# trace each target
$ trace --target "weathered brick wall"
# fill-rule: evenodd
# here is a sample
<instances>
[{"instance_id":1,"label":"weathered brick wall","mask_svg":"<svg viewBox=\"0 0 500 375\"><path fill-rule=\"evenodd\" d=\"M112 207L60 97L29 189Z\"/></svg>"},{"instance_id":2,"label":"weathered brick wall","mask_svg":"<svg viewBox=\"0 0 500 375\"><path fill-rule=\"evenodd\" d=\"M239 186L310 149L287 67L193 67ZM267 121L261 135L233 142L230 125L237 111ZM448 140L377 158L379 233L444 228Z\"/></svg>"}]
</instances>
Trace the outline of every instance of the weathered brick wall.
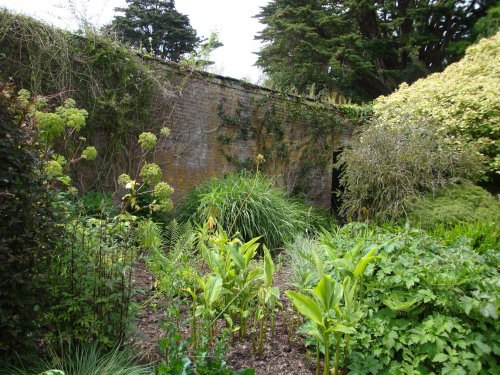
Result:
<instances>
[{"instance_id":1,"label":"weathered brick wall","mask_svg":"<svg viewBox=\"0 0 500 375\"><path fill-rule=\"evenodd\" d=\"M272 105L281 104L280 109L288 101L294 105L314 107L314 102L299 104L297 98L280 94L269 90L227 78L199 73L183 72L167 65L173 83L172 87L178 93L174 97L171 113L168 114L168 125L172 131L172 136L162 144L161 151L155 155L155 159L161 166L167 181L175 188L174 201L178 201L194 186L206 180L237 168L236 158L241 163L253 159L259 153L265 154L267 161L264 165L264 173L275 176L278 183L284 185L290 190L297 190L297 185L307 179L306 195L311 202L320 207L329 208L331 200L331 157L334 150L341 147L350 134L351 126L333 126L318 139L313 137L307 123L300 119L292 122L280 113L281 128L284 132L280 145L287 150L286 155L277 156L276 143L266 126L266 112ZM323 151L329 155L329 161L320 166L315 165L311 168L305 169L309 155L316 147L315 142L321 142ZM224 114L234 119L241 118L242 123L238 129L225 125L221 115L221 107ZM243 125L249 128L247 137L237 137ZM221 136L231 138L231 142L221 142Z\"/></svg>"}]
</instances>

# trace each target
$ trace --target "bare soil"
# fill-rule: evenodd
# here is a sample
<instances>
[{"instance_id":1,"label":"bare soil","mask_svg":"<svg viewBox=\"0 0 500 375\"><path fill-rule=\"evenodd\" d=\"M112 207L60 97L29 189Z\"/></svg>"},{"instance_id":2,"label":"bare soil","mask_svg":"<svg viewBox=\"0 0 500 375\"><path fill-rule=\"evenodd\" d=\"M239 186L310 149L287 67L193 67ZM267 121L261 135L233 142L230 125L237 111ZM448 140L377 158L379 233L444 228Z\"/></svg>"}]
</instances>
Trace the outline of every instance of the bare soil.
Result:
<instances>
[{"instance_id":1,"label":"bare soil","mask_svg":"<svg viewBox=\"0 0 500 375\"><path fill-rule=\"evenodd\" d=\"M306 375L315 374L315 358L306 358L306 351L301 338L297 334L287 335L287 324L282 313L276 315L274 337L268 328L267 336L268 340L264 342L264 352L262 356L255 354L252 348L252 338L241 340L236 339L230 343L227 355L228 366L235 370L239 369L254 368L257 375L277 374ZM154 278L145 265L141 261L136 267L134 279L135 287L139 290L136 294L136 301L142 306L138 315L136 335L130 339L131 343L139 349L145 362L157 362L162 358L157 344L163 333L159 323L165 319L165 300L155 295L154 288ZM275 276L274 284L281 289L281 301L286 312L288 303L283 292L290 287L287 285L288 275L286 270L278 270Z\"/></svg>"}]
</instances>

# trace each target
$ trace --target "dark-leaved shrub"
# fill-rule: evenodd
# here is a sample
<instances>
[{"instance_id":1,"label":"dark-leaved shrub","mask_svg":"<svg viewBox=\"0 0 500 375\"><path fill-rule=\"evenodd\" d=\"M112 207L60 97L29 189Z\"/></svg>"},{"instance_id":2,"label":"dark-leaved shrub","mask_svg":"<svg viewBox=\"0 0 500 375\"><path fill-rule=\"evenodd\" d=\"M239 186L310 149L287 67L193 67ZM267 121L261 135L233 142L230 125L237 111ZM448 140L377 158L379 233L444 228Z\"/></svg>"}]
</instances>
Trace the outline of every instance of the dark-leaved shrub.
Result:
<instances>
[{"instance_id":1,"label":"dark-leaved shrub","mask_svg":"<svg viewBox=\"0 0 500 375\"><path fill-rule=\"evenodd\" d=\"M24 352L34 344L35 319L48 301L44 281L51 251L52 240L60 235L57 226L57 219L51 207L51 201L42 176L39 172L41 163L36 143L31 142L26 129L23 125L24 107L17 98L12 85L0 81L0 159L2 167L0 169L0 361L13 357L13 351Z\"/></svg>"}]
</instances>

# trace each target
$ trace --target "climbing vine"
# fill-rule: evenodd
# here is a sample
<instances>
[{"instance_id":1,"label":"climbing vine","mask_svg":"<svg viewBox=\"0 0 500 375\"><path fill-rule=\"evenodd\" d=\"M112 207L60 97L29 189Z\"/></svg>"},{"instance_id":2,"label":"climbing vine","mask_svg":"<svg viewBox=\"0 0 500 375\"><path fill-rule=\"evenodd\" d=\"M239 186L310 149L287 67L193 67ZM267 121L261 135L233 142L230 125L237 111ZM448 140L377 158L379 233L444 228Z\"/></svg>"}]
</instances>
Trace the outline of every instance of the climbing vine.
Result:
<instances>
[{"instance_id":1,"label":"climbing vine","mask_svg":"<svg viewBox=\"0 0 500 375\"><path fill-rule=\"evenodd\" d=\"M218 104L218 113L220 120L218 140L223 154L229 162L235 165L237 169L252 169L252 164L235 152L233 147L235 143L254 141L257 148L255 152L263 154L267 161L267 168L273 168L279 163L296 169L296 175L293 187L293 192L299 194L308 191L311 178L311 173L315 170L326 168L330 164L335 131L349 125L360 126L371 114L371 108L354 105L342 105L334 106L313 101L304 98L292 97L283 94L265 95L257 99L253 97L246 103L239 101L233 113L227 112L223 100Z\"/></svg>"},{"instance_id":2,"label":"climbing vine","mask_svg":"<svg viewBox=\"0 0 500 375\"><path fill-rule=\"evenodd\" d=\"M130 171L141 154L135 141L140 132L146 130L157 131L168 125L169 118L164 113L170 113L174 91L169 86L168 73L157 64L150 64L148 54L140 55L119 43L110 35L86 32L84 36L63 31L27 17L0 10L0 58L1 74L4 79L11 77L16 85L30 90L35 95L45 95L60 94L61 103L70 96L88 110L87 127L82 133L97 149L99 156L91 170L79 170L79 175L92 177L76 181L82 191L86 188L105 191L115 187L117 174L125 168Z\"/></svg>"}]
</instances>

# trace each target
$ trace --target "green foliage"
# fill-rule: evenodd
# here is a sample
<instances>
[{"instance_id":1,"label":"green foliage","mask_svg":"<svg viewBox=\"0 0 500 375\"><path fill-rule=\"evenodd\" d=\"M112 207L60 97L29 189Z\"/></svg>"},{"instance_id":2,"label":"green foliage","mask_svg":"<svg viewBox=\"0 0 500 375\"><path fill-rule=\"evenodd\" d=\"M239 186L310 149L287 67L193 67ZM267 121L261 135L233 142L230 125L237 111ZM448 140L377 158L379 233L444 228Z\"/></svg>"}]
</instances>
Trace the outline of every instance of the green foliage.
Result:
<instances>
[{"instance_id":1,"label":"green foliage","mask_svg":"<svg viewBox=\"0 0 500 375\"><path fill-rule=\"evenodd\" d=\"M299 292L289 290L285 293L297 310L309 320L305 327L305 333L315 340L317 364L317 373L319 373L319 350L322 345L324 356L324 375L330 374L330 346L334 338L336 350L334 375L339 375L341 356L341 345L344 345L344 356L348 354L349 348L350 336L357 333L356 328L365 314L363 304L363 275L368 265L376 259L377 245L364 249L358 244L343 254L339 254L337 246L333 246L328 233L324 230L324 253L318 254L314 248L310 254L297 254L292 257L303 256L314 264L315 268L314 276L320 279L314 289L308 285L300 289L303 291L307 290L311 297Z\"/></svg>"},{"instance_id":2,"label":"green foliage","mask_svg":"<svg viewBox=\"0 0 500 375\"><path fill-rule=\"evenodd\" d=\"M275 249L281 246L297 232L310 231L324 223L323 217L316 211L297 200L292 198L280 188L275 186L272 180L259 174L251 175L246 172L242 172L227 175L219 179L213 179L196 187L188 195L179 207L177 216L180 221L188 221L203 222L211 218L215 219L220 226L227 229L230 234L238 232L246 240L259 236L263 237L263 242L271 249Z\"/></svg>"},{"instance_id":3,"label":"green foliage","mask_svg":"<svg viewBox=\"0 0 500 375\"><path fill-rule=\"evenodd\" d=\"M119 208L114 202L110 193L101 193L93 191L90 191L83 194L79 199L83 207L82 214L86 216L99 216L104 214L109 217L115 217L119 212Z\"/></svg>"},{"instance_id":4,"label":"green foliage","mask_svg":"<svg viewBox=\"0 0 500 375\"><path fill-rule=\"evenodd\" d=\"M480 187L469 184L460 184L458 185L453 185L434 194L428 194L415 200L409 207L407 218L411 225L428 230L441 226L447 228L453 227L460 223L474 224L479 221L500 224L500 204L499 200Z\"/></svg>"},{"instance_id":5,"label":"green foliage","mask_svg":"<svg viewBox=\"0 0 500 375\"><path fill-rule=\"evenodd\" d=\"M173 220L162 228L151 221L147 221L144 225L150 227L144 232L151 233L150 236L155 239L150 242L151 246L147 258L147 265L155 277L158 288L161 294L167 297L168 301L172 301L177 298L190 286L195 283L195 275L197 275L199 267L197 257L195 256L197 235L189 223L180 224Z\"/></svg>"},{"instance_id":6,"label":"green foliage","mask_svg":"<svg viewBox=\"0 0 500 375\"><path fill-rule=\"evenodd\" d=\"M473 29L473 33L477 40L484 38L490 37L496 34L500 28L500 6L496 5L491 7L488 11L486 16L482 18L475 24Z\"/></svg>"},{"instance_id":7,"label":"green foliage","mask_svg":"<svg viewBox=\"0 0 500 375\"><path fill-rule=\"evenodd\" d=\"M461 180L477 178L481 167L480 160L474 149L469 147L457 148L452 137L444 138L437 135L439 125L433 123L413 121L405 117L400 117L397 123L389 124L376 120L369 124L353 137L348 147L341 153L337 167L342 169L341 180L344 190L342 197L342 212L350 218L384 220L404 217L412 201L423 193L436 191L441 188Z\"/></svg>"},{"instance_id":8,"label":"green foliage","mask_svg":"<svg viewBox=\"0 0 500 375\"><path fill-rule=\"evenodd\" d=\"M355 223L344 227L331 234L324 232L317 243L316 253L325 264L323 272L335 275L343 275L351 267L344 261L331 261L333 255L334 259L341 259L353 249L369 249L376 245L380 247L376 264L367 266L365 275L362 280L361 302L367 314L356 328L357 334L352 336L350 344L352 350L343 365L358 374L413 373L493 374L498 372L497 358L500 352L498 315L500 306L498 283L499 279L497 247L483 248L480 254L472 248L470 242L459 236L453 242L451 235L445 243L418 231L400 230L396 228L379 229ZM321 268L307 280L303 280L303 289L312 289L321 277ZM307 258L314 262L314 257L311 253Z\"/></svg>"},{"instance_id":9,"label":"green foliage","mask_svg":"<svg viewBox=\"0 0 500 375\"><path fill-rule=\"evenodd\" d=\"M164 113L170 109L172 93L166 89L167 76L164 71L145 63L141 57L106 34L86 33L84 38L49 26L34 19L0 10L0 64L4 75L12 78L17 85L29 89L37 96L58 93L57 98L65 99L69 92L81 106L88 109L85 128L79 131L100 152L93 168L82 168L78 170L79 177L76 181L80 190L110 191L115 189L116 177L123 171L116 166L128 165L128 161L138 157L141 151L135 143L135 137L145 130L158 130L166 126ZM64 119L76 130L81 127L82 119L76 110L63 105L67 114ZM64 154L79 148L72 141L58 144L58 151ZM68 171L73 172L70 164Z\"/></svg>"},{"instance_id":10,"label":"green foliage","mask_svg":"<svg viewBox=\"0 0 500 375\"><path fill-rule=\"evenodd\" d=\"M184 57L181 62L183 66L192 69L203 71L207 71L214 63L213 61L210 61L210 56L214 50L224 45L220 41L218 32L212 32L209 37L209 38L199 42L201 43L195 50L190 52L188 57Z\"/></svg>"},{"instance_id":11,"label":"green foliage","mask_svg":"<svg viewBox=\"0 0 500 375\"><path fill-rule=\"evenodd\" d=\"M305 285L309 285L309 279L316 273L316 266L312 255L317 247L317 242L315 238L311 237L307 237L301 234L297 234L293 239L293 240L285 244L285 261L290 269L289 283L297 290L303 290Z\"/></svg>"},{"instance_id":12,"label":"green foliage","mask_svg":"<svg viewBox=\"0 0 500 375\"><path fill-rule=\"evenodd\" d=\"M30 96L17 99L13 86L0 81L0 159L2 163L0 170L0 329L0 362L13 358L13 351L17 350L21 355L28 349L33 349L36 327L35 320L39 313L44 310L49 301L47 291L43 283L51 255L51 248L61 231L58 226L60 219L58 212L51 207L51 198L40 170L42 166L41 151L36 143L32 139L24 124Z\"/></svg>"},{"instance_id":13,"label":"green foliage","mask_svg":"<svg viewBox=\"0 0 500 375\"><path fill-rule=\"evenodd\" d=\"M65 235L59 246L65 250L53 261L48 279L48 287L54 302L44 319L47 326L52 328L47 338L53 342L58 338L80 342L86 342L94 339L108 346L113 346L123 340L133 318L132 281L133 266L137 258L140 245L135 238L140 235L140 228L134 228L133 218L118 217L110 221L107 219L77 218L65 226Z\"/></svg>"},{"instance_id":14,"label":"green foliage","mask_svg":"<svg viewBox=\"0 0 500 375\"><path fill-rule=\"evenodd\" d=\"M264 260L259 262L256 257L259 237L244 243L238 237L230 237L222 228L215 229L211 220L194 232L189 223L182 225L173 220L165 229L163 238L159 227L151 222L146 223L151 237L148 265L156 277L160 292L167 297L170 312L175 313L178 306L189 313L189 344L179 339L178 327L168 324L168 334L163 345L170 347L171 352L167 352L165 368L172 370L172 366L179 369L191 367L191 362L183 359L187 350L187 345L191 345L195 357L200 351L204 353L208 351L213 354L217 351L217 340L227 341L221 328L224 322L233 340L236 332L242 338L252 335L254 340L254 351L262 354L267 328L270 327L273 335L276 309L281 306L279 299L279 289L272 286L274 273L274 265L269 252L264 246ZM174 339L179 343L172 343ZM196 254L201 255L200 260Z\"/></svg>"},{"instance_id":15,"label":"green foliage","mask_svg":"<svg viewBox=\"0 0 500 375\"><path fill-rule=\"evenodd\" d=\"M259 236L244 243L237 237L231 238L220 226L216 231L213 227L213 221L209 221L199 231L198 249L211 272L195 278L198 284L186 289L192 299L191 335L196 348L200 338L198 331L200 328L209 332L210 342L214 338L218 327L217 322L219 318L224 319L233 337L236 331L241 339L245 337L251 332L252 322L254 327L254 351L262 354L264 335L270 323L274 334L274 317L276 308L280 306L279 300L279 289L272 286L274 267L269 251L264 245L264 262L259 264L255 259L259 245Z\"/></svg>"},{"instance_id":16,"label":"green foliage","mask_svg":"<svg viewBox=\"0 0 500 375\"><path fill-rule=\"evenodd\" d=\"M478 44L470 47L462 60L447 67L442 73L438 73L416 82L410 86L404 84L392 95L377 99L374 105L374 115L387 127L401 128L405 124L413 124L425 121L439 125L434 135L439 138L448 137L457 149L466 148L468 144L474 145L485 157L485 168L491 178L500 171L500 105L498 99L498 74L500 70L500 64L498 60L498 52L500 48L500 31L490 38L481 40ZM402 122L402 118L409 120Z\"/></svg>"},{"instance_id":17,"label":"green foliage","mask_svg":"<svg viewBox=\"0 0 500 375\"><path fill-rule=\"evenodd\" d=\"M191 27L188 16L180 13L175 9L175 4L173 0L127 0L127 8L117 8L116 11L124 13L124 16L116 16L112 23L111 27L120 33L124 41L130 44L140 50L150 50L153 56L178 62L180 61L182 56L193 51L200 41L196 35L196 31Z\"/></svg>"},{"instance_id":18,"label":"green foliage","mask_svg":"<svg viewBox=\"0 0 500 375\"><path fill-rule=\"evenodd\" d=\"M214 374L223 375L254 375L255 371L251 369L233 371L226 367L225 353L227 349L227 332L223 333L221 337L215 341L214 348L210 347L208 339L206 337L202 340L203 344L192 353L189 352L189 346L192 342L192 338L183 339L179 326L174 323L174 319L179 319L179 313L175 307L171 306L168 312L168 321L161 326L165 331L165 336L159 341L160 350L166 354L162 361L158 366L156 370L156 374L161 375L210 375Z\"/></svg>"},{"instance_id":19,"label":"green foliage","mask_svg":"<svg viewBox=\"0 0 500 375\"><path fill-rule=\"evenodd\" d=\"M402 82L412 82L419 78L442 69L463 56L465 48L473 42L471 31L476 23L496 1L488 0L471 3L465 0L449 2L424 1L414 2L393 2L358 0L336 1L315 0L306 2L295 0L274 0L263 6L257 18L266 26L256 37L264 43L257 62L270 77L270 82L274 87L306 94L311 91L328 93L333 90L356 100L370 100L390 93Z\"/></svg>"},{"instance_id":20,"label":"green foliage","mask_svg":"<svg viewBox=\"0 0 500 375\"><path fill-rule=\"evenodd\" d=\"M23 303L30 307L37 317L25 313L26 322L20 324L15 321L22 316L23 306L16 306L11 302L4 307L6 320L12 320L11 327L17 331L12 343L3 345L2 354L16 348L16 340L21 339L28 341L41 336L50 344L57 340L80 343L95 340L109 347L113 346L124 340L134 313L132 285L132 272L139 250L148 250L149 243L144 241L143 227L135 216L126 213L126 209L136 198L135 181L124 198L120 214L110 219L103 204L97 219L86 217L78 202L72 202L76 188L71 186L71 179L65 173L66 167L83 159L89 160L96 156L96 150L90 146L83 151L83 156L77 156L79 147L73 150L74 155L65 157L54 152L52 146L58 142L64 142L75 135L85 124L86 111L77 109L74 100L69 99L61 106L56 108L55 117L43 117L51 112L42 112L38 100L32 100L28 91L22 90L17 100L11 87L6 86L2 93L2 102L6 121L12 121L5 145L18 149L25 144L32 145L29 153L18 153L26 159L27 164L16 162L7 170L15 176L6 175L6 183L11 179L20 183L22 174L14 169L15 165L26 167L26 171L36 177L31 181L39 183L44 195L32 195L40 202L33 202L28 196L24 196L6 184L5 194L16 199L24 198L31 206L28 214L37 216L31 218L20 214L17 226L27 225L26 229L33 230L33 240L40 241L36 246L44 251L30 248L28 241L23 248L15 248L30 266L21 266L24 261L20 259L20 270L25 269L17 275L20 291L23 283L34 283L34 292L38 292L43 301L28 302L29 293L19 293L28 300ZM30 221L39 221L42 227L47 219L37 207L49 206L61 215L61 222L54 222L59 230L57 235L47 226L47 238L36 236L37 226L30 226ZM160 205L168 205L172 189L164 183L158 187L159 198L148 206L152 209ZM57 119L60 128L37 125L45 118ZM148 150L142 154L139 165L145 163ZM156 170L159 166L149 163L149 170ZM14 243L8 234L4 244ZM40 334L34 335L34 326L40 330ZM11 335L10 328L6 327L6 336ZM24 332L23 325L30 328L30 332ZM7 263L15 260L15 256L10 256ZM9 255L8 251L1 254Z\"/></svg>"},{"instance_id":21,"label":"green foliage","mask_svg":"<svg viewBox=\"0 0 500 375\"><path fill-rule=\"evenodd\" d=\"M139 359L130 349L122 349L117 347L111 350L103 348L94 342L81 345L72 345L62 346L59 351L51 350L49 357L42 359L38 359L32 369L18 368L9 369L9 375L28 375L36 373L42 375L69 375L73 374L84 375L106 374L127 375L154 375L153 369L150 366L139 363Z\"/></svg>"},{"instance_id":22,"label":"green foliage","mask_svg":"<svg viewBox=\"0 0 500 375\"><path fill-rule=\"evenodd\" d=\"M447 245L455 244L462 241L473 248L476 251L481 254L486 252L492 249L496 249L500 248L500 239L499 220L491 222L478 221L474 223L466 223L458 224L453 227L437 227L432 229L433 236L443 238Z\"/></svg>"}]
</instances>

